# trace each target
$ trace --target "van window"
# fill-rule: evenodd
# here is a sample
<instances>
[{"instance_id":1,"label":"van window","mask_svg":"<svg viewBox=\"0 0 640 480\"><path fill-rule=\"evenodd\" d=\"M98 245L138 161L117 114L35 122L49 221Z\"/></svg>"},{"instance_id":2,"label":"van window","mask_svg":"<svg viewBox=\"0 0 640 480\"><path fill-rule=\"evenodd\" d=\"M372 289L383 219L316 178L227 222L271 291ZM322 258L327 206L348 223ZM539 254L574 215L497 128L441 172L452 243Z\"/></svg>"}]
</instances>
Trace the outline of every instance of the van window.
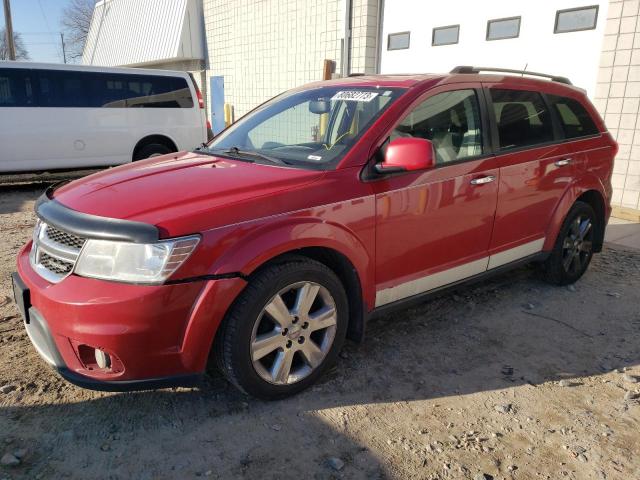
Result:
<instances>
[{"instance_id":1,"label":"van window","mask_svg":"<svg viewBox=\"0 0 640 480\"><path fill-rule=\"evenodd\" d=\"M539 93L528 91L491 89L491 96L497 124L499 139L499 145L501 150L511 149L539 144L554 140L552 122L544 100Z\"/></svg>"},{"instance_id":2,"label":"van window","mask_svg":"<svg viewBox=\"0 0 640 480\"><path fill-rule=\"evenodd\" d=\"M193 108L194 102L188 85L185 78L138 75L104 74L95 74L91 83L92 96L95 106L109 108Z\"/></svg>"},{"instance_id":3,"label":"van window","mask_svg":"<svg viewBox=\"0 0 640 480\"><path fill-rule=\"evenodd\" d=\"M194 102L186 79L177 77L141 75L133 74L120 74L53 70L41 70L38 75L38 87L39 105L43 107L74 108L193 108Z\"/></svg>"},{"instance_id":4,"label":"van window","mask_svg":"<svg viewBox=\"0 0 640 480\"><path fill-rule=\"evenodd\" d=\"M427 99L412 110L396 127L391 135L391 140L400 137L414 137L427 139L433 142L436 157L436 163L440 164L464 159L482 154L482 139L479 106L475 90L458 90L437 94Z\"/></svg>"},{"instance_id":5,"label":"van window","mask_svg":"<svg viewBox=\"0 0 640 480\"><path fill-rule=\"evenodd\" d=\"M35 103L32 86L30 70L16 69L9 68L0 70L0 107L28 107L35 106Z\"/></svg>"},{"instance_id":6,"label":"van window","mask_svg":"<svg viewBox=\"0 0 640 480\"><path fill-rule=\"evenodd\" d=\"M599 133L598 129L592 118L584 107L579 101L566 97L552 95L548 95L549 100L557 112L564 134L565 138L575 138L592 135L595 135Z\"/></svg>"},{"instance_id":7,"label":"van window","mask_svg":"<svg viewBox=\"0 0 640 480\"><path fill-rule=\"evenodd\" d=\"M81 75L74 72L47 70L38 72L38 106L45 107L59 108L63 107L74 108L81 108L89 106L87 86Z\"/></svg>"}]
</instances>

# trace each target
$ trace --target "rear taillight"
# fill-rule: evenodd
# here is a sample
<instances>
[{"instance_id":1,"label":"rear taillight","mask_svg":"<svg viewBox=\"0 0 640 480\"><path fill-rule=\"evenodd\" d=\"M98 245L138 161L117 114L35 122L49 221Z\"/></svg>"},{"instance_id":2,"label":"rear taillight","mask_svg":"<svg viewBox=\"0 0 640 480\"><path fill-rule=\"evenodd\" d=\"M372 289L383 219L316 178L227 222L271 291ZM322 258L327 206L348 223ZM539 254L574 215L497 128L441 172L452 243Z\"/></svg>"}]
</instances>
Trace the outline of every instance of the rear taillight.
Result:
<instances>
[{"instance_id":1,"label":"rear taillight","mask_svg":"<svg viewBox=\"0 0 640 480\"><path fill-rule=\"evenodd\" d=\"M212 126L210 120L207 119L206 123L207 129L212 129Z\"/></svg>"}]
</instances>

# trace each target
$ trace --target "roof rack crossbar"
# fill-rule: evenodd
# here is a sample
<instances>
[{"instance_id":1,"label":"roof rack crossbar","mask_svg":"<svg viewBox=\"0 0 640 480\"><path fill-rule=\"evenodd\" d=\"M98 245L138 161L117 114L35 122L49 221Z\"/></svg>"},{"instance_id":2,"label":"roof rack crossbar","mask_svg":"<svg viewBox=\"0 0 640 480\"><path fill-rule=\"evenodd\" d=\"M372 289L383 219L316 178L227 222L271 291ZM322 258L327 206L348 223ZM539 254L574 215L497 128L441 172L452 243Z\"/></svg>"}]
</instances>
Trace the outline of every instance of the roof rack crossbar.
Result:
<instances>
[{"instance_id":1,"label":"roof rack crossbar","mask_svg":"<svg viewBox=\"0 0 640 480\"><path fill-rule=\"evenodd\" d=\"M565 77L546 74L542 73L523 70L500 68L484 67L462 66L458 66L452 69L450 73L469 74L476 74L482 72L493 72L517 74L541 77L550 79L552 81L569 85L573 85L569 79Z\"/></svg>"}]
</instances>

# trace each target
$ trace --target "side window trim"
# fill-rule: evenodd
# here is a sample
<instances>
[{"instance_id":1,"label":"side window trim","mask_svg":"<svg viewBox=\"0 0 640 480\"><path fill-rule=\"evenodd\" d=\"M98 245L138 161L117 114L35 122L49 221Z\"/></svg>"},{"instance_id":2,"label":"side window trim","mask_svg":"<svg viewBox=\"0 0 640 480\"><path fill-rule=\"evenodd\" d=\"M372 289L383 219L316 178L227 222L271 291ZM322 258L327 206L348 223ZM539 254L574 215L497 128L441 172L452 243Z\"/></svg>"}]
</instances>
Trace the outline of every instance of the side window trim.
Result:
<instances>
[{"instance_id":1,"label":"side window trim","mask_svg":"<svg viewBox=\"0 0 640 480\"><path fill-rule=\"evenodd\" d=\"M553 139L545 142L513 148L503 151L500 149L500 145L498 129L498 122L495 114L495 110L491 95L491 89L522 91L531 92L540 94L547 110L552 110L549 102L544 92L519 88L514 88L508 85L497 87L492 87L483 83L483 88L484 94L487 104L491 127L491 132L492 148L495 155L503 155L535 149L556 144L564 143L564 135L558 136L558 129L561 128L553 112L549 112L552 125Z\"/></svg>"},{"instance_id":2,"label":"side window trim","mask_svg":"<svg viewBox=\"0 0 640 480\"><path fill-rule=\"evenodd\" d=\"M539 92L548 111L551 119L554 141L556 143L560 143L564 138L564 134L559 119L551 102L545 92Z\"/></svg>"}]
</instances>

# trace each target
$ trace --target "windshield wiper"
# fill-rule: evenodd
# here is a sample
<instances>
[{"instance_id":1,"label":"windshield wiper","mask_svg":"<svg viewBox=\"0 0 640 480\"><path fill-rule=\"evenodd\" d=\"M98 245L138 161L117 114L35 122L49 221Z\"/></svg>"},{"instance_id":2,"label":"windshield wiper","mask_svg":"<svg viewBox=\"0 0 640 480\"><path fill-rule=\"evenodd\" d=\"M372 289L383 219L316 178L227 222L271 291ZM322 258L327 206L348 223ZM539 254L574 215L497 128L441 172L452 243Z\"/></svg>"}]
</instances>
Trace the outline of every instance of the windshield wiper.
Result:
<instances>
[{"instance_id":1,"label":"windshield wiper","mask_svg":"<svg viewBox=\"0 0 640 480\"><path fill-rule=\"evenodd\" d=\"M242 150L236 146L233 146L228 149L223 151L223 153L236 156L246 156L258 158L275 164L282 165L292 165L288 162L279 158L269 156L256 151Z\"/></svg>"}]
</instances>

